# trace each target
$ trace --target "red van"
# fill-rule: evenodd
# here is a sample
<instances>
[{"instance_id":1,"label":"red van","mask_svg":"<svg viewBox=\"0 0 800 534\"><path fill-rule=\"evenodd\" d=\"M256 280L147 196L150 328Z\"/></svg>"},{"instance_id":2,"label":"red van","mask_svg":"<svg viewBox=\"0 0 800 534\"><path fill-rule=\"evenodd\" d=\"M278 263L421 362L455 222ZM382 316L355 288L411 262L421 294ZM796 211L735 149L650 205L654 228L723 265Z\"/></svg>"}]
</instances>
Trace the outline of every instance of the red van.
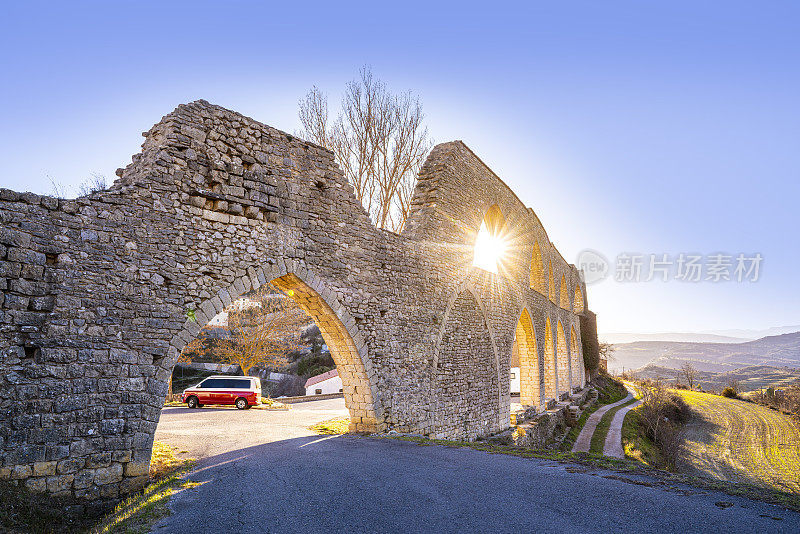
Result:
<instances>
[{"instance_id":1,"label":"red van","mask_svg":"<svg viewBox=\"0 0 800 534\"><path fill-rule=\"evenodd\" d=\"M198 408L206 404L235 405L237 409L246 409L261 403L261 386L260 379L256 377L236 377L215 375L207 378L195 386L185 389L182 395L182 402L186 403L189 408Z\"/></svg>"}]
</instances>

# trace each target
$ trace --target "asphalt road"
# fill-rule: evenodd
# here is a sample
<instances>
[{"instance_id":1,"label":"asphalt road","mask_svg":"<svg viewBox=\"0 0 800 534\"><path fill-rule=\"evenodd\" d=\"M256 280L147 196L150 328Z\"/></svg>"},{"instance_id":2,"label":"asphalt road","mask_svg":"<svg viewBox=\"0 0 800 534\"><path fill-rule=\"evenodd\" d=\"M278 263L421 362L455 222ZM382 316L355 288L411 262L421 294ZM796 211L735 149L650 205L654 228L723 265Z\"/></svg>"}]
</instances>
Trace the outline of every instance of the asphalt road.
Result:
<instances>
[{"instance_id":1,"label":"asphalt road","mask_svg":"<svg viewBox=\"0 0 800 534\"><path fill-rule=\"evenodd\" d=\"M678 532L799 532L800 514L750 500L684 486L666 485L656 480L574 465L438 446L423 446L391 439L307 435L304 426L331 416L315 415L317 406L329 412L342 412L334 400L293 406L290 412L206 410L196 413L166 408L156 437L178 439L187 444L200 440L212 442L221 434L224 438L218 443L197 443L184 448L208 452L188 478L202 484L174 495L170 504L173 514L154 525L156 533L283 532L631 532L643 531Z\"/></svg>"}]
</instances>

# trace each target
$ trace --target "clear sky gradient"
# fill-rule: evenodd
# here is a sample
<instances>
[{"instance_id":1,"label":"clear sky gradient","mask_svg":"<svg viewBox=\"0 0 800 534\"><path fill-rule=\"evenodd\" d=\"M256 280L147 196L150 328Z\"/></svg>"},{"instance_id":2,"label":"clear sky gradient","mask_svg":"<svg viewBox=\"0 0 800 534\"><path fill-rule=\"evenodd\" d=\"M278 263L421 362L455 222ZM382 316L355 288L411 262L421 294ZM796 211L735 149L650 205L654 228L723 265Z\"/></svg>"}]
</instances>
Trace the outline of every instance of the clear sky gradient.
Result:
<instances>
[{"instance_id":1,"label":"clear sky gradient","mask_svg":"<svg viewBox=\"0 0 800 534\"><path fill-rule=\"evenodd\" d=\"M394 90L412 89L422 99L430 132L436 141L463 140L538 213L563 256L573 263L581 250L591 248L614 260L619 253L762 253L762 277L755 283L603 282L589 287L589 305L597 312L600 332L692 331L800 324L800 283L796 274L800 259L800 145L800 5L795 2L532 2L516 5L496 2L482 5L425 3L262 2L135 2L6 3L0 22L0 187L51 193L51 179L71 189L95 172L111 177L140 149L141 134L180 103L203 98L289 132L298 130L297 101L314 84L329 93L331 104L337 104L344 85L365 63Z\"/></svg>"}]
</instances>

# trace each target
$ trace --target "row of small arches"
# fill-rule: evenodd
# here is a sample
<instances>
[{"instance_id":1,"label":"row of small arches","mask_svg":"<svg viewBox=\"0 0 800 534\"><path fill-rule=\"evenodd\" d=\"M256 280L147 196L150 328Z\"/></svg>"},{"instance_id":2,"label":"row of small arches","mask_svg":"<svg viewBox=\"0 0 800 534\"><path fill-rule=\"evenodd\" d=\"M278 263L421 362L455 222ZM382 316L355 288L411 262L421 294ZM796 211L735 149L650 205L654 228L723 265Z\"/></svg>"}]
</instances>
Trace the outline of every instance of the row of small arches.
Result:
<instances>
[{"instance_id":1,"label":"row of small arches","mask_svg":"<svg viewBox=\"0 0 800 534\"><path fill-rule=\"evenodd\" d=\"M546 272L538 241L534 241L530 264L530 275L529 284L530 288L549 298L550 301L564 309L571 310L575 313L583 313L585 306L584 296L579 283L575 285L575 289L571 291L567 284L566 276L562 274L558 292L556 289L552 261L548 261ZM484 217L481 230L485 229L490 235L503 237L509 233L504 216L498 205L494 204L487 211ZM574 296L570 302L570 292Z\"/></svg>"}]
</instances>

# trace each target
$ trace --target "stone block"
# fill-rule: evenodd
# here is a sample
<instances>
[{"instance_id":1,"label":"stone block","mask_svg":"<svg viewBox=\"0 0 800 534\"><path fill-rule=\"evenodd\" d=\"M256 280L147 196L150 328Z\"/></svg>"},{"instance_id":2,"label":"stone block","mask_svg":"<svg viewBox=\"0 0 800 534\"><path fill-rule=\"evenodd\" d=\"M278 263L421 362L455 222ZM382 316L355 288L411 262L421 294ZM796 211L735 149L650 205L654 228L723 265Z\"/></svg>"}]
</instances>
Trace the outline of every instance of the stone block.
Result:
<instances>
[{"instance_id":1,"label":"stone block","mask_svg":"<svg viewBox=\"0 0 800 534\"><path fill-rule=\"evenodd\" d=\"M33 464L32 468L33 472L33 476L40 476L55 475L56 473L57 463L54 461L48 461L46 462L37 462Z\"/></svg>"},{"instance_id":2,"label":"stone block","mask_svg":"<svg viewBox=\"0 0 800 534\"><path fill-rule=\"evenodd\" d=\"M125 464L124 472L126 477L134 477L143 476L149 474L150 463L149 459L145 461L143 460L131 461Z\"/></svg>"},{"instance_id":3,"label":"stone block","mask_svg":"<svg viewBox=\"0 0 800 534\"><path fill-rule=\"evenodd\" d=\"M100 485L115 483L121 481L123 477L123 466L119 463L114 463L107 467L99 468L95 470L94 483Z\"/></svg>"},{"instance_id":4,"label":"stone block","mask_svg":"<svg viewBox=\"0 0 800 534\"><path fill-rule=\"evenodd\" d=\"M57 463L57 472L60 474L70 474L74 473L85 466L85 458L79 457L75 457L62 460Z\"/></svg>"}]
</instances>

